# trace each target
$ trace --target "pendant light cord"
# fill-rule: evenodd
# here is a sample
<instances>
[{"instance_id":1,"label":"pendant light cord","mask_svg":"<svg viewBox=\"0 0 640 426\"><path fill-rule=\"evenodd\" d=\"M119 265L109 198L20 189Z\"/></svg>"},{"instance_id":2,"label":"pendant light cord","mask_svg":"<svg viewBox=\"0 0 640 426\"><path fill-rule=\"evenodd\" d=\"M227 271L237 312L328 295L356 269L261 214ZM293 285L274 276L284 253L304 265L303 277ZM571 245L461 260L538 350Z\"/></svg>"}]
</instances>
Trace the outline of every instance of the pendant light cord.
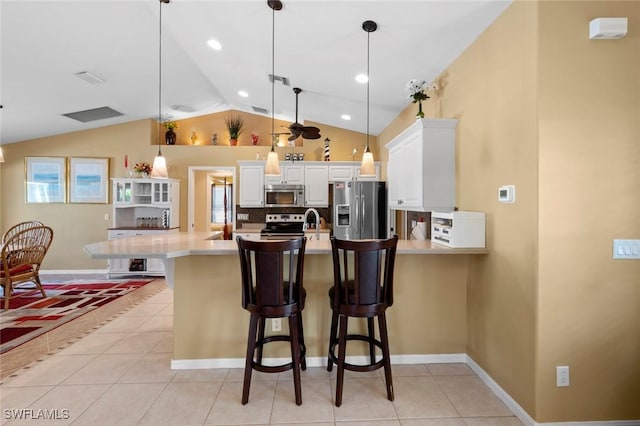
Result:
<instances>
[{"instance_id":1,"label":"pendant light cord","mask_svg":"<svg viewBox=\"0 0 640 426\"><path fill-rule=\"evenodd\" d=\"M276 138L274 125L275 119L275 100L274 102L275 94L275 31L275 8L272 8L272 73L271 96L271 113L272 117L271 124L271 134L272 138L271 151L274 152L275 138Z\"/></svg>"},{"instance_id":2,"label":"pendant light cord","mask_svg":"<svg viewBox=\"0 0 640 426\"><path fill-rule=\"evenodd\" d=\"M161 138L162 110L161 106L162 94L162 6L163 0L159 0L159 52L158 56L159 60L159 64L158 95L158 155L162 155L161 152L160 142Z\"/></svg>"},{"instance_id":3,"label":"pendant light cord","mask_svg":"<svg viewBox=\"0 0 640 426\"><path fill-rule=\"evenodd\" d=\"M370 46L369 48L370 40L370 33L371 32L367 31L367 89L366 97L367 99L367 112L366 117L367 139L367 146L366 148L367 152L370 151L369 144L369 108L370 110L369 103L369 97L370 75Z\"/></svg>"}]
</instances>

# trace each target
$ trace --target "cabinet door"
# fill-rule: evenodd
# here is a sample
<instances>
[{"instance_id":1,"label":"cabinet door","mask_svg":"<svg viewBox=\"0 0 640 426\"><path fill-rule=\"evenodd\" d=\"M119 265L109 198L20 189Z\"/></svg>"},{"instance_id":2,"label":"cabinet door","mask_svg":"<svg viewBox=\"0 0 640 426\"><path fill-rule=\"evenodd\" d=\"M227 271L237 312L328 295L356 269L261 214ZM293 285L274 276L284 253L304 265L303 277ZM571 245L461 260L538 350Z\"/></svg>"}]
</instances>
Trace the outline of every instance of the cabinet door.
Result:
<instances>
[{"instance_id":1,"label":"cabinet door","mask_svg":"<svg viewBox=\"0 0 640 426\"><path fill-rule=\"evenodd\" d=\"M376 181L380 180L380 166L379 164L375 164L375 175L373 176L360 177L360 166L355 166L354 171L355 179L359 181Z\"/></svg>"},{"instance_id":2,"label":"cabinet door","mask_svg":"<svg viewBox=\"0 0 640 426\"><path fill-rule=\"evenodd\" d=\"M420 210L423 206L423 181L424 177L423 170L422 154L423 150L422 136L418 133L414 133L408 136L407 140L402 145L401 150L402 166L400 169L400 180L401 184L399 194L399 201L405 209L410 209L415 208Z\"/></svg>"},{"instance_id":3,"label":"cabinet door","mask_svg":"<svg viewBox=\"0 0 640 426\"><path fill-rule=\"evenodd\" d=\"M152 182L152 204L167 204L171 201L170 198L170 190L171 182L167 181Z\"/></svg>"},{"instance_id":4,"label":"cabinet door","mask_svg":"<svg viewBox=\"0 0 640 426\"><path fill-rule=\"evenodd\" d=\"M241 207L264 207L264 166L252 165L250 166L240 166L240 192L239 203Z\"/></svg>"},{"instance_id":5,"label":"cabinet door","mask_svg":"<svg viewBox=\"0 0 640 426\"><path fill-rule=\"evenodd\" d=\"M108 259L107 267L109 274L129 273L129 259L113 259ZM130 232L125 230L108 230L108 239L110 240L127 237L129 236Z\"/></svg>"},{"instance_id":6,"label":"cabinet door","mask_svg":"<svg viewBox=\"0 0 640 426\"><path fill-rule=\"evenodd\" d=\"M320 165L316 166L305 166L305 206L314 207L327 207L329 202L328 189L328 166Z\"/></svg>"},{"instance_id":7,"label":"cabinet door","mask_svg":"<svg viewBox=\"0 0 640 426\"><path fill-rule=\"evenodd\" d=\"M353 180L354 176L354 167L351 165L329 165L329 182Z\"/></svg>"},{"instance_id":8,"label":"cabinet door","mask_svg":"<svg viewBox=\"0 0 640 426\"><path fill-rule=\"evenodd\" d=\"M134 180L132 190L132 203L137 204L152 204L152 182L147 179L144 180Z\"/></svg>"},{"instance_id":9,"label":"cabinet door","mask_svg":"<svg viewBox=\"0 0 640 426\"><path fill-rule=\"evenodd\" d=\"M390 208L401 208L403 201L400 200L401 177L402 163L402 158L401 145L397 145L389 150L388 157L387 175L388 189L388 202Z\"/></svg>"},{"instance_id":10,"label":"cabinet door","mask_svg":"<svg viewBox=\"0 0 640 426\"><path fill-rule=\"evenodd\" d=\"M112 190L114 204L130 204L132 200L132 182L129 180L114 180L113 183L113 192Z\"/></svg>"},{"instance_id":11,"label":"cabinet door","mask_svg":"<svg viewBox=\"0 0 640 426\"><path fill-rule=\"evenodd\" d=\"M283 183L291 185L303 185L305 181L305 167L302 165L285 165L283 172Z\"/></svg>"}]
</instances>

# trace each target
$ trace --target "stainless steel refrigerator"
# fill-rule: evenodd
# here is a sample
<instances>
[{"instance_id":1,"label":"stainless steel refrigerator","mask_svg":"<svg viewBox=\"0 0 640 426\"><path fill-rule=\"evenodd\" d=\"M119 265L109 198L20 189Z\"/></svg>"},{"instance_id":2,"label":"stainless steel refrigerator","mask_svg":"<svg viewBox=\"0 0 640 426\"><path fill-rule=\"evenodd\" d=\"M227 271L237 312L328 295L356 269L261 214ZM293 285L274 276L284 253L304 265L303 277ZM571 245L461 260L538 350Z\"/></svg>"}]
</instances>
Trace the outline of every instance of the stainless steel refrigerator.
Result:
<instances>
[{"instance_id":1,"label":"stainless steel refrigerator","mask_svg":"<svg viewBox=\"0 0 640 426\"><path fill-rule=\"evenodd\" d=\"M378 239L387 238L386 223L387 202L385 182L377 181L340 181L333 183L332 194L332 216L333 233L336 238L352 240L359 239Z\"/></svg>"}]
</instances>

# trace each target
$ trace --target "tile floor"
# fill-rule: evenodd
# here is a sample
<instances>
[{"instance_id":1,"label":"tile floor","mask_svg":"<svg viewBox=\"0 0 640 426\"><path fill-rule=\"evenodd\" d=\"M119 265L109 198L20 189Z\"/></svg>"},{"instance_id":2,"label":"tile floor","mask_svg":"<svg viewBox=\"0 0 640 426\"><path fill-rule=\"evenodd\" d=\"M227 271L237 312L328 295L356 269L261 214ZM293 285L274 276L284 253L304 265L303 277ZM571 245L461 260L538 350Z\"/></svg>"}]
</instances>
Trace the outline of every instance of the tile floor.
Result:
<instances>
[{"instance_id":1,"label":"tile floor","mask_svg":"<svg viewBox=\"0 0 640 426\"><path fill-rule=\"evenodd\" d=\"M254 373L249 402L245 407L240 404L243 369L173 370L169 368L172 343L172 290L165 289L132 307L73 343L3 380L1 388L2 425L61 424L86 425L286 425L303 424L348 426L352 425L509 426L522 424L465 364L393 365L395 401L388 402L381 370L369 373L346 373L342 407L336 408L332 401L335 384L335 372L329 373L323 368L308 368L302 375L302 407L295 406L291 372L276 374Z\"/></svg>"}]
</instances>

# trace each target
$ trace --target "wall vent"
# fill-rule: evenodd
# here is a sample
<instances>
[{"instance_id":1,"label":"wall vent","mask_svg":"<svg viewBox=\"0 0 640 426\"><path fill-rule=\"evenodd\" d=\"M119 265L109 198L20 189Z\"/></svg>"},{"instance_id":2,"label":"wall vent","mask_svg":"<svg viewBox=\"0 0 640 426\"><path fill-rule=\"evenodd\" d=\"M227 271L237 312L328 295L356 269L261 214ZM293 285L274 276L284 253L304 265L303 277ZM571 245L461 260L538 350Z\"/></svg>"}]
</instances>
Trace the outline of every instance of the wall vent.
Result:
<instances>
[{"instance_id":1,"label":"wall vent","mask_svg":"<svg viewBox=\"0 0 640 426\"><path fill-rule=\"evenodd\" d=\"M122 116L123 114L109 107L101 107L99 108L91 109L69 113L63 114L62 115L69 118L82 122L87 122Z\"/></svg>"},{"instance_id":2,"label":"wall vent","mask_svg":"<svg viewBox=\"0 0 640 426\"><path fill-rule=\"evenodd\" d=\"M265 108L254 106L252 106L252 108L254 112L266 115L268 115L268 110Z\"/></svg>"},{"instance_id":3,"label":"wall vent","mask_svg":"<svg viewBox=\"0 0 640 426\"><path fill-rule=\"evenodd\" d=\"M290 86L289 80L287 77L270 74L267 76L269 77L269 81L272 82L277 81L275 82L280 82L285 86Z\"/></svg>"}]
</instances>

